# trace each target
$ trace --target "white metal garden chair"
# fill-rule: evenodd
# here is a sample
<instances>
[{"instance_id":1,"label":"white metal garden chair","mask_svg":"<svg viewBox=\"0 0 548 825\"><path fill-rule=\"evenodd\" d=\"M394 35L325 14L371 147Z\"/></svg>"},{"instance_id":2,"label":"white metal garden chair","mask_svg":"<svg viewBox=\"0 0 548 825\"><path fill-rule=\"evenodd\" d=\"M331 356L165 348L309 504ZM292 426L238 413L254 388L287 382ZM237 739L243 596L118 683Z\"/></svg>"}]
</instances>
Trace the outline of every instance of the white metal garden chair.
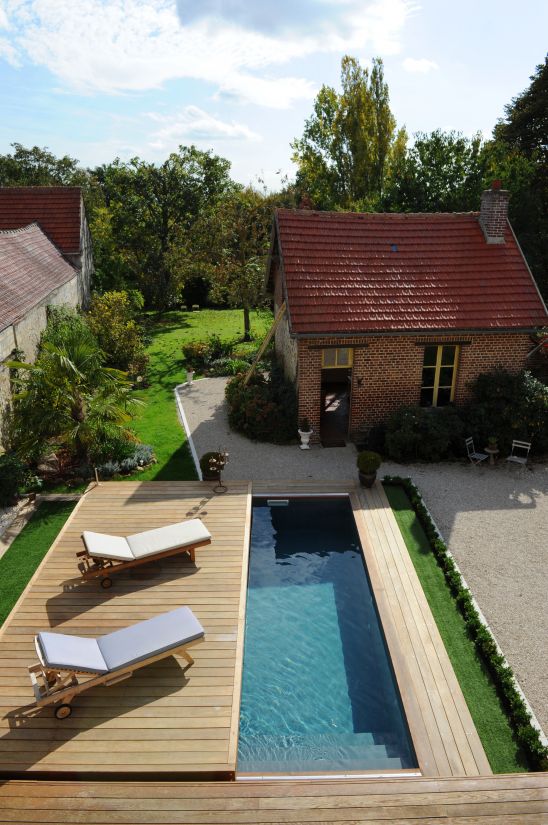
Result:
<instances>
[{"instance_id":1,"label":"white metal garden chair","mask_svg":"<svg viewBox=\"0 0 548 825\"><path fill-rule=\"evenodd\" d=\"M469 437L465 439L467 452L467 456L473 464L478 464L487 459L488 458L488 454L475 451L473 437Z\"/></svg>"},{"instance_id":2,"label":"white metal garden chair","mask_svg":"<svg viewBox=\"0 0 548 825\"><path fill-rule=\"evenodd\" d=\"M506 459L507 462L511 462L523 465L527 464L529 454L531 447L531 442L527 442L518 440L513 440L511 454Z\"/></svg>"}]
</instances>

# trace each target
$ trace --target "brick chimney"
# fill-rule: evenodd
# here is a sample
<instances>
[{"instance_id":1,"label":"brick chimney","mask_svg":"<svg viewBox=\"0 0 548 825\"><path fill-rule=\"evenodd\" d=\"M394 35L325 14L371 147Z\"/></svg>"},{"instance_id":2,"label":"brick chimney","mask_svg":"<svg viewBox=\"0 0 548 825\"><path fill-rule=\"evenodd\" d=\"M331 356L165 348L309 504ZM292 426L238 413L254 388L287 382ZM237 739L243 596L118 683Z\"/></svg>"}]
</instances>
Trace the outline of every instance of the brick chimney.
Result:
<instances>
[{"instance_id":1,"label":"brick chimney","mask_svg":"<svg viewBox=\"0 0 548 825\"><path fill-rule=\"evenodd\" d=\"M504 233L507 220L508 211L509 191L501 189L501 180L494 180L491 189L484 191L482 195L479 220L485 236L487 243L494 244L504 243Z\"/></svg>"}]
</instances>

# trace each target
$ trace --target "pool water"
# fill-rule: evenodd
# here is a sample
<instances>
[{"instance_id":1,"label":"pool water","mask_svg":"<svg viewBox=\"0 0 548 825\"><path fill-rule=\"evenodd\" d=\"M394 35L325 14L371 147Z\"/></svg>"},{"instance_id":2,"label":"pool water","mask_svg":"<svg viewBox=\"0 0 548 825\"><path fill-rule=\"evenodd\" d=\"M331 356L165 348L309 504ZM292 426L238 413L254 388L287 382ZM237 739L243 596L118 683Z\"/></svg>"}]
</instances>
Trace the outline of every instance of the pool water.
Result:
<instances>
[{"instance_id":1,"label":"pool water","mask_svg":"<svg viewBox=\"0 0 548 825\"><path fill-rule=\"evenodd\" d=\"M350 502L347 497L329 498L289 499L286 506L271 506L266 499L254 499L253 507L238 758L239 772L300 772L377 770L415 768L417 764L363 558Z\"/></svg>"}]
</instances>

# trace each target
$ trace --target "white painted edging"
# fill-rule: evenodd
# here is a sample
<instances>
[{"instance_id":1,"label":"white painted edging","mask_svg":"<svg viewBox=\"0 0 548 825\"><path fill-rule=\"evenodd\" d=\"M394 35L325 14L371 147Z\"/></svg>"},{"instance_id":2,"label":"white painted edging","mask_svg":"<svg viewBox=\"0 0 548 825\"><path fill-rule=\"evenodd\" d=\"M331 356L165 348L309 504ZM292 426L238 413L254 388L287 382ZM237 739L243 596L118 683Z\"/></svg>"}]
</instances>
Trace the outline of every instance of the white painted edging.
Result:
<instances>
[{"instance_id":1,"label":"white painted edging","mask_svg":"<svg viewBox=\"0 0 548 825\"><path fill-rule=\"evenodd\" d=\"M197 454L183 406L179 393L179 389L190 386L190 382L184 382L174 388L175 397L179 418L182 426L185 431L191 453L199 480L203 482L203 478Z\"/></svg>"},{"instance_id":2,"label":"white painted edging","mask_svg":"<svg viewBox=\"0 0 548 825\"><path fill-rule=\"evenodd\" d=\"M409 478L408 480L412 483L417 491L438 536L445 546L447 555L451 558L460 577L463 587L469 591L472 603L478 614L480 621L489 633L494 641L498 654L502 657L505 665L511 668L498 642L492 629L488 623L477 602L470 587L469 587L459 566L455 558L448 548L448 544L443 536L424 501L423 497L414 481ZM531 717L530 722L533 727L538 731L542 745L548 748L548 738L545 734L514 673L513 678L514 685Z\"/></svg>"}]
</instances>

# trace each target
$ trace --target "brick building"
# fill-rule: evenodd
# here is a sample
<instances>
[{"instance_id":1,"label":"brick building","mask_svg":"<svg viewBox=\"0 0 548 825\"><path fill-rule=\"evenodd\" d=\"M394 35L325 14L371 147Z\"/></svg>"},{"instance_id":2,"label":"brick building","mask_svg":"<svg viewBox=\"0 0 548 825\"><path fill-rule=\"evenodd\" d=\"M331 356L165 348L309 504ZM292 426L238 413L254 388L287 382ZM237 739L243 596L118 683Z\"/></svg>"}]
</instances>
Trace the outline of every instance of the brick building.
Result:
<instances>
[{"instance_id":1,"label":"brick building","mask_svg":"<svg viewBox=\"0 0 548 825\"><path fill-rule=\"evenodd\" d=\"M275 343L287 376L297 383L300 418L306 417L325 445L341 443L368 430L404 403L438 406L466 401L470 379L498 365L515 372L525 367L527 354L534 348L531 336L537 328L548 325L548 313L507 218L508 194L497 182L482 196L480 213L386 214L339 213L281 209L276 211L272 251L268 266L268 281L277 310L284 300L288 309L277 329Z\"/></svg>"}]
</instances>

